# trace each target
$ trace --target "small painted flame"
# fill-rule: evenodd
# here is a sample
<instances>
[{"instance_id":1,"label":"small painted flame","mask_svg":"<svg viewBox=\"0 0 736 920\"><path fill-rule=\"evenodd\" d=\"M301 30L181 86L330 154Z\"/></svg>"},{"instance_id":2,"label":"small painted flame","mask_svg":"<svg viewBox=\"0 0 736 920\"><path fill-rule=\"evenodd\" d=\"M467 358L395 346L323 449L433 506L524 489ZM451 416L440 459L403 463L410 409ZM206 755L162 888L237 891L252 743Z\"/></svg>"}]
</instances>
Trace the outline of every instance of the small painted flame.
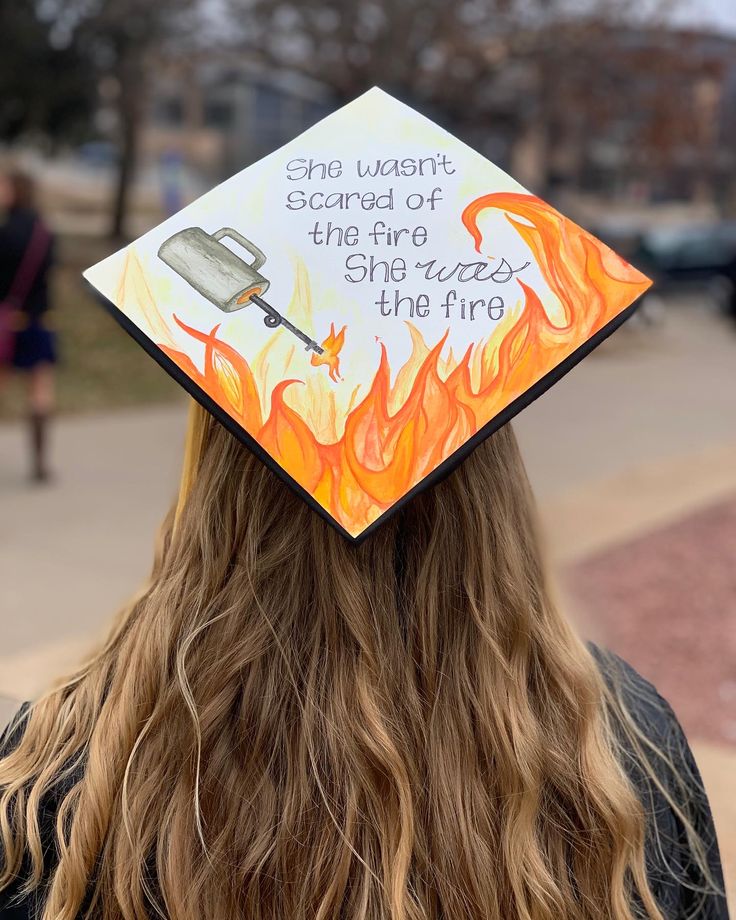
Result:
<instances>
[{"instance_id":1,"label":"small painted flame","mask_svg":"<svg viewBox=\"0 0 736 920\"><path fill-rule=\"evenodd\" d=\"M204 345L202 371L186 353L172 347L172 334L158 336L162 349L232 417L353 536L360 533L501 411L556 366L644 291L651 282L619 257L540 199L525 194L499 193L479 197L465 208L461 219L482 254L484 242L477 218L488 209L499 209L532 251L549 290L541 294L518 278L519 305L500 321L487 339L471 344L462 356L442 355L447 336L428 346L418 329L407 323L412 342L411 355L393 378L386 347L377 339L378 365L368 392L356 402L356 390L339 410L334 388L316 374L301 382L287 377L292 350L275 371L273 343L268 343L251 367L235 348L217 338L218 325L207 334L174 318L182 331ZM328 364L331 380L339 379L338 355L344 341L344 328L335 334L334 323L323 345L325 356L312 356L312 365ZM294 309L311 305L307 273L297 266ZM141 293L141 285L129 280L127 289ZM153 307L148 303L138 308L148 315Z\"/></svg>"},{"instance_id":2,"label":"small painted flame","mask_svg":"<svg viewBox=\"0 0 736 920\"><path fill-rule=\"evenodd\" d=\"M338 381L342 379L339 372L339 354L344 344L345 338L346 326L343 326L339 333L335 333L335 325L331 322L329 335L322 341L323 354L313 353L311 357L311 366L329 365L329 377L334 381Z\"/></svg>"}]
</instances>

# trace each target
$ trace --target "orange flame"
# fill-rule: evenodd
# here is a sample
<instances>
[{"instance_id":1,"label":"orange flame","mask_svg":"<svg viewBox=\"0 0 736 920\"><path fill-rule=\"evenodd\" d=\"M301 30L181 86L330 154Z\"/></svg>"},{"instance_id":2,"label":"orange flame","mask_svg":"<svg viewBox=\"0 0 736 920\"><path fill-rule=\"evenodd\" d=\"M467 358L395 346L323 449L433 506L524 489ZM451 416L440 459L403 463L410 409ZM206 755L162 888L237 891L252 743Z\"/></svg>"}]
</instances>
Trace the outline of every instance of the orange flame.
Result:
<instances>
[{"instance_id":1,"label":"orange flame","mask_svg":"<svg viewBox=\"0 0 736 920\"><path fill-rule=\"evenodd\" d=\"M174 315L176 324L189 335L205 345L204 372L199 371L191 358L177 350L160 345L163 351L173 360L206 392L248 431L260 430L262 421L257 384L248 364L236 350L215 337L220 325L216 325L208 335L189 326Z\"/></svg>"},{"instance_id":2,"label":"orange flame","mask_svg":"<svg viewBox=\"0 0 736 920\"><path fill-rule=\"evenodd\" d=\"M338 381L342 379L339 373L339 354L344 344L345 338L346 326L343 326L339 333L335 333L335 324L331 322L329 335L322 341L323 353L321 354L313 353L311 357L311 366L329 365L329 377L334 381Z\"/></svg>"},{"instance_id":3,"label":"orange flame","mask_svg":"<svg viewBox=\"0 0 736 920\"><path fill-rule=\"evenodd\" d=\"M500 209L532 251L550 291L563 310L562 322L553 323L537 291L517 279L524 306L502 320L488 339L470 345L462 358L441 357L448 333L431 348L411 324L412 354L391 383L391 369L385 347L381 343L379 363L368 393L347 411L342 435L329 443L319 441L308 421L310 406L308 389L293 390L297 380L281 380L271 392L269 416L263 421L258 386L249 365L239 353L216 337L218 326L205 334L174 318L182 330L206 346L202 373L186 354L162 345L163 350L266 449L274 459L352 535L359 534L502 410L620 312L649 286L649 280L539 198L515 193L495 193L474 200L461 215L479 253L484 242L477 218L488 208ZM335 334L334 323L324 344L325 356L312 356L311 365L328 364L332 380L339 379L339 352L343 345L345 329ZM295 394L286 404L285 394Z\"/></svg>"}]
</instances>

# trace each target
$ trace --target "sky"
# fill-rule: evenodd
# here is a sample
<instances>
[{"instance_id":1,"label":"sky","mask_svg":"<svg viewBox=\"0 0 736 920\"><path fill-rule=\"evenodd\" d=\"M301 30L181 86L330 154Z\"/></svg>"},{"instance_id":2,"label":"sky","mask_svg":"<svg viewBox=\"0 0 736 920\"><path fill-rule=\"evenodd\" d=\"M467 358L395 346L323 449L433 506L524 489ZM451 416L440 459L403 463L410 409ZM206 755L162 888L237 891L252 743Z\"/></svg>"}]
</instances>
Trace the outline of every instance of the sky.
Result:
<instances>
[{"instance_id":1,"label":"sky","mask_svg":"<svg viewBox=\"0 0 736 920\"><path fill-rule=\"evenodd\" d=\"M736 2L730 0L682 0L680 7L673 16L674 20L679 23L695 25L704 25L713 27L736 36Z\"/></svg>"}]
</instances>

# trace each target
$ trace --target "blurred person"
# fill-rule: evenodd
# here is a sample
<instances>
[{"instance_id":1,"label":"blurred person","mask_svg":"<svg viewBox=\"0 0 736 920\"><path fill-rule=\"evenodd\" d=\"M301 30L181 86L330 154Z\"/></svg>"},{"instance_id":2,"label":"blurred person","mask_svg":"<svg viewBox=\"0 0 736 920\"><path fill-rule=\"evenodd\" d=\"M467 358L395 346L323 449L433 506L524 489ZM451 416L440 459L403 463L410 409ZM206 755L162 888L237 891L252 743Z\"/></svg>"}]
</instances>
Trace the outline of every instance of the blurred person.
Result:
<instances>
[{"instance_id":1,"label":"blurred person","mask_svg":"<svg viewBox=\"0 0 736 920\"><path fill-rule=\"evenodd\" d=\"M167 217L176 214L183 206L183 160L181 155L177 150L169 149L164 152L160 159L160 168L162 199L163 208Z\"/></svg>"},{"instance_id":2,"label":"blurred person","mask_svg":"<svg viewBox=\"0 0 736 920\"><path fill-rule=\"evenodd\" d=\"M358 546L343 539L203 409L193 406L178 501L164 523L149 583L121 614L104 647L73 675L19 713L7 731L0 763L0 918L169 918L176 920L317 920L631 920L635 917L713 920L727 918L715 832L701 779L682 730L665 700L623 661L580 640L553 601L540 550L533 498L510 424L493 433L445 480L418 495Z\"/></svg>"},{"instance_id":3,"label":"blurred person","mask_svg":"<svg viewBox=\"0 0 736 920\"><path fill-rule=\"evenodd\" d=\"M54 368L57 358L55 334L47 325L46 317L50 307L49 290L49 276L53 263L53 239L35 205L35 186L32 178L23 171L12 170L0 177L0 381L11 370L23 371L28 383L28 404L31 450L31 476L35 482L44 482L50 477L47 459L47 434L48 420L54 408Z\"/></svg>"}]
</instances>

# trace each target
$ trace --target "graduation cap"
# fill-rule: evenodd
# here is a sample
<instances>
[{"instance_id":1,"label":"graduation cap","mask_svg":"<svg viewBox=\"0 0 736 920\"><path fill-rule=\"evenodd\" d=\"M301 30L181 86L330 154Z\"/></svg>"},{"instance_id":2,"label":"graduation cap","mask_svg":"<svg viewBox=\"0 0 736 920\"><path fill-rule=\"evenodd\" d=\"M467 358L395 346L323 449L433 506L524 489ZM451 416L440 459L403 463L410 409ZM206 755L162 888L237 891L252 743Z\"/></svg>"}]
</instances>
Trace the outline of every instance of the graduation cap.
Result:
<instances>
[{"instance_id":1,"label":"graduation cap","mask_svg":"<svg viewBox=\"0 0 736 920\"><path fill-rule=\"evenodd\" d=\"M84 272L116 319L168 373L333 526L352 541L362 540L415 494L442 478L482 441L558 380L630 315L650 281L594 237L527 190L484 157L406 105L376 87L220 185L126 247Z\"/></svg>"}]
</instances>

